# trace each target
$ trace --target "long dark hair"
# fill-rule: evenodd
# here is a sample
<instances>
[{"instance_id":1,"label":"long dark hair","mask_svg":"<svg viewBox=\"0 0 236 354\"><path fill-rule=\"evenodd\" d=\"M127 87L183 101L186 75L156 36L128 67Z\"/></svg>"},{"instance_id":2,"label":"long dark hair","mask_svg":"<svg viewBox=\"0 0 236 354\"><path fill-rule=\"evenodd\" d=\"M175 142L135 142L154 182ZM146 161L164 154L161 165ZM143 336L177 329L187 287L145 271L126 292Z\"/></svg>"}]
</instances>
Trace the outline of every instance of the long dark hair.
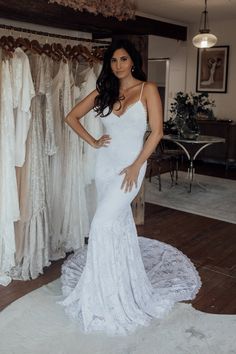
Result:
<instances>
[{"instance_id":1,"label":"long dark hair","mask_svg":"<svg viewBox=\"0 0 236 354\"><path fill-rule=\"evenodd\" d=\"M114 52L118 49L124 49L129 55L134 63L132 73L133 77L137 79L142 81L146 81L146 76L142 69L142 59L140 53L136 49L134 45L128 40L116 40L110 45L104 54L103 66L100 74L97 80L97 84L96 86L98 93L97 97L95 99L95 105L94 109L97 113L97 115L104 117L110 114L112 110L115 103L120 102L119 91L119 80L113 73L111 69L111 59ZM103 111L108 108L107 112Z\"/></svg>"}]
</instances>

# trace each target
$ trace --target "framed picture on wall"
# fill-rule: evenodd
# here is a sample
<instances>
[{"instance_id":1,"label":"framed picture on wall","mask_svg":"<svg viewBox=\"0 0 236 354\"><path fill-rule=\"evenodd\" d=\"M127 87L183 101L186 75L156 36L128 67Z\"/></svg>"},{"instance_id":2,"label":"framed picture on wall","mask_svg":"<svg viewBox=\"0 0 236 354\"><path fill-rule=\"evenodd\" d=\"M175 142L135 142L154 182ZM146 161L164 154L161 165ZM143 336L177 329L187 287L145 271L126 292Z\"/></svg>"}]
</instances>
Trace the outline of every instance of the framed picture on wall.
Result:
<instances>
[{"instance_id":1,"label":"framed picture on wall","mask_svg":"<svg viewBox=\"0 0 236 354\"><path fill-rule=\"evenodd\" d=\"M198 92L227 93L227 86L228 64L229 50L229 46L215 46L215 47L203 49L198 49L197 66L197 70L196 91Z\"/></svg>"}]
</instances>

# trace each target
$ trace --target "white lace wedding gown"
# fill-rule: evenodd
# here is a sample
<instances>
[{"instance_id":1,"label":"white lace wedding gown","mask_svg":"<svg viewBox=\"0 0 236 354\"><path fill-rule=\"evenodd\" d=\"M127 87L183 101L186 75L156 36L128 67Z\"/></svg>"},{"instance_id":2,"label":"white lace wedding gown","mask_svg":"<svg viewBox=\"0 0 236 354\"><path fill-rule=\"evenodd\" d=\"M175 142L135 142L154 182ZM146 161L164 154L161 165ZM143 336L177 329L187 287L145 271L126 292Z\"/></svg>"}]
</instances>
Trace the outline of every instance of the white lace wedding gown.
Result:
<instances>
[{"instance_id":1,"label":"white lace wedding gown","mask_svg":"<svg viewBox=\"0 0 236 354\"><path fill-rule=\"evenodd\" d=\"M175 302L194 298L200 286L200 280L198 274L193 265L181 252L169 245L137 235L130 204L138 192L144 177L146 168L146 162L141 168L138 179L138 188L133 188L131 192L126 193L120 188L125 175L119 175L120 171L134 161L142 149L144 136L146 129L146 111L141 101L141 92L139 100L131 106L119 117L113 113L102 119L106 133L110 135L112 139L109 147L104 147L97 150L96 177L96 184L98 196L98 206L91 225L88 248L79 250L65 262L62 268L62 289L65 296L64 300L60 302L71 317L77 320L81 329L86 332L101 330L110 335L125 335L135 330L139 325L147 326L153 317L160 318L170 310Z\"/></svg>"}]
</instances>

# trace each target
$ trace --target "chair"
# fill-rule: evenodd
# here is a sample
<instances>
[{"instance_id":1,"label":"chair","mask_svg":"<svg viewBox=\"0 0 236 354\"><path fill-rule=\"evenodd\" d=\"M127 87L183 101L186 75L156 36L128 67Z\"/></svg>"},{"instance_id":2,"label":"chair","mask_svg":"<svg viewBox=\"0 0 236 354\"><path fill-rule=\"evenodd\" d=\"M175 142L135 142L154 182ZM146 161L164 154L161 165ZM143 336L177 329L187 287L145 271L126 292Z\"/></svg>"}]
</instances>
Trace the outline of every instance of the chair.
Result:
<instances>
[{"instance_id":1,"label":"chair","mask_svg":"<svg viewBox=\"0 0 236 354\"><path fill-rule=\"evenodd\" d=\"M179 163L181 160L181 165L183 165L184 158L185 156L185 152L175 144L169 141L163 140L161 141L164 153L171 155L173 160L174 160L175 166L175 177L176 185L178 181L178 177Z\"/></svg>"},{"instance_id":2,"label":"chair","mask_svg":"<svg viewBox=\"0 0 236 354\"><path fill-rule=\"evenodd\" d=\"M179 161L182 157L183 160L183 155L184 155L182 151L178 149L171 149L165 148L164 142L162 140L157 147L154 153L149 157L148 162L149 174L148 179L149 177L149 182L151 182L154 165L156 165L157 169L157 175L159 186L159 190L160 192L162 187L161 178L161 174L168 171L170 174L171 182L171 186L172 186L178 182L178 175Z\"/></svg>"}]
</instances>

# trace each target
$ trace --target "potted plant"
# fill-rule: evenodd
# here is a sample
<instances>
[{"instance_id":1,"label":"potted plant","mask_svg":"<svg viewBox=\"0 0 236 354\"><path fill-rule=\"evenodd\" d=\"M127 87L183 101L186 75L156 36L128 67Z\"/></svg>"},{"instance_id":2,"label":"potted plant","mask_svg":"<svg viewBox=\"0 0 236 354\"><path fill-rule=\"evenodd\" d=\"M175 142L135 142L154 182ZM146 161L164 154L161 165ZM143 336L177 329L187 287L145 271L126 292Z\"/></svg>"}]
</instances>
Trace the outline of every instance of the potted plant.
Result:
<instances>
[{"instance_id":1,"label":"potted plant","mask_svg":"<svg viewBox=\"0 0 236 354\"><path fill-rule=\"evenodd\" d=\"M199 134L199 127L197 121L198 116L203 114L211 119L215 118L212 109L215 105L214 101L209 99L208 93L204 93L196 94L191 93L177 92L174 98L174 102L171 103L171 110L170 108L171 117L167 125L171 126L172 131L176 131L179 136L190 139L196 139Z\"/></svg>"}]
</instances>

